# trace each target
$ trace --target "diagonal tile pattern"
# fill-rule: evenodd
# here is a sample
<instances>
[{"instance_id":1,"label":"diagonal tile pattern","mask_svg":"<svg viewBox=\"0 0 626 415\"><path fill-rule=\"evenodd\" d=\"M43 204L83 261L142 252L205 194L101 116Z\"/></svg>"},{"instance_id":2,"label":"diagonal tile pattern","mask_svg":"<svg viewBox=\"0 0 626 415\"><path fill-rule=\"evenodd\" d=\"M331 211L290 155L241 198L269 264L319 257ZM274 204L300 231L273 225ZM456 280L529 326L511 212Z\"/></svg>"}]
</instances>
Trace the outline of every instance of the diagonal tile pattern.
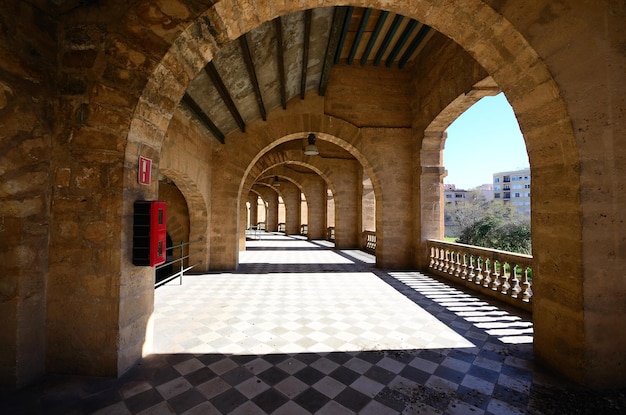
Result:
<instances>
[{"instance_id":1,"label":"diagonal tile pattern","mask_svg":"<svg viewBox=\"0 0 626 415\"><path fill-rule=\"evenodd\" d=\"M6 399L5 409L17 413L84 414L267 414L490 414L561 413L562 385L534 368L532 350L532 322L527 318L451 287L416 271L386 272L373 268L374 258L360 251L335 251L329 243L275 234L256 234L241 257L238 272L185 276L182 286L175 281L155 291L155 350L121 378L111 380L58 377L49 377L40 385L26 389Z\"/></svg>"}]
</instances>

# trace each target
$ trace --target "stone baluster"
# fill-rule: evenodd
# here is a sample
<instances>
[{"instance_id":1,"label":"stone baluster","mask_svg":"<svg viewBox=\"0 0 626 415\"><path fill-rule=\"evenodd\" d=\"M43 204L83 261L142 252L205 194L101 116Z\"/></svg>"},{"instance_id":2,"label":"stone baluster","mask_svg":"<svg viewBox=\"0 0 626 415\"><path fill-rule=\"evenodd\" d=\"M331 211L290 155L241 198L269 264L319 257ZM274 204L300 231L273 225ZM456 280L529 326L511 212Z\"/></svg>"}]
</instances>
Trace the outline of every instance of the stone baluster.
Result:
<instances>
[{"instance_id":1,"label":"stone baluster","mask_svg":"<svg viewBox=\"0 0 626 415\"><path fill-rule=\"evenodd\" d=\"M484 276L482 282L482 286L486 288L489 288L492 281L492 270L495 265L495 264L492 258L488 258L485 260L484 267L484 272L483 270Z\"/></svg>"},{"instance_id":2,"label":"stone baluster","mask_svg":"<svg viewBox=\"0 0 626 415\"><path fill-rule=\"evenodd\" d=\"M439 253L439 259L438 270L441 271L442 271L445 265L445 248L440 248Z\"/></svg>"},{"instance_id":3,"label":"stone baluster","mask_svg":"<svg viewBox=\"0 0 626 415\"><path fill-rule=\"evenodd\" d=\"M499 288L502 283L501 280L500 276L502 275L503 271L503 266L504 266L501 261L498 261L494 260L493 262L492 273L492 278L491 289L497 292L499 291Z\"/></svg>"},{"instance_id":4,"label":"stone baluster","mask_svg":"<svg viewBox=\"0 0 626 415\"><path fill-rule=\"evenodd\" d=\"M435 250L438 249L433 246L432 246L428 249L430 262L428 264L428 269L432 269L434 267L435 263Z\"/></svg>"},{"instance_id":5,"label":"stone baluster","mask_svg":"<svg viewBox=\"0 0 626 415\"><path fill-rule=\"evenodd\" d=\"M521 291L520 282L518 276L518 269L517 271L518 266L517 263L511 263L511 291L510 296L513 298L518 298Z\"/></svg>"},{"instance_id":6,"label":"stone baluster","mask_svg":"<svg viewBox=\"0 0 626 415\"><path fill-rule=\"evenodd\" d=\"M462 253L459 251L455 251L455 259L456 259L454 276L458 278L460 275L462 270L461 267L461 261Z\"/></svg>"},{"instance_id":7,"label":"stone baluster","mask_svg":"<svg viewBox=\"0 0 626 415\"><path fill-rule=\"evenodd\" d=\"M501 270L501 279L502 281L500 293L506 295L506 296L510 295L510 287L511 289L510 281L509 283L513 270L512 266L510 262L504 262L506 263L502 263ZM506 267L509 266L509 270L507 274Z\"/></svg>"},{"instance_id":8,"label":"stone baluster","mask_svg":"<svg viewBox=\"0 0 626 415\"><path fill-rule=\"evenodd\" d=\"M476 258L474 255L470 254L469 257L469 269L467 281L472 282L475 277L475 269L474 265L476 262Z\"/></svg>"},{"instance_id":9,"label":"stone baluster","mask_svg":"<svg viewBox=\"0 0 626 415\"><path fill-rule=\"evenodd\" d=\"M476 265L474 283L481 286L482 280L484 278L483 273L483 268L485 264L485 261L481 255L476 256Z\"/></svg>"},{"instance_id":10,"label":"stone baluster","mask_svg":"<svg viewBox=\"0 0 626 415\"><path fill-rule=\"evenodd\" d=\"M444 257L445 255L445 265L443 269L443 272L447 274L448 274L450 269L451 259L452 254L450 250L446 248L445 252Z\"/></svg>"},{"instance_id":11,"label":"stone baluster","mask_svg":"<svg viewBox=\"0 0 626 415\"><path fill-rule=\"evenodd\" d=\"M532 284L531 279L528 278L529 268L530 267L524 266L522 273L523 283L523 284L526 288L524 289L523 296L523 300L526 301L530 301L530 300L533 295L532 288L531 289Z\"/></svg>"},{"instance_id":12,"label":"stone baluster","mask_svg":"<svg viewBox=\"0 0 626 415\"><path fill-rule=\"evenodd\" d=\"M470 254L466 252L462 252L461 254L462 260L462 264L461 266L462 270L460 276L461 279L466 280L468 277L468 261L470 258Z\"/></svg>"}]
</instances>

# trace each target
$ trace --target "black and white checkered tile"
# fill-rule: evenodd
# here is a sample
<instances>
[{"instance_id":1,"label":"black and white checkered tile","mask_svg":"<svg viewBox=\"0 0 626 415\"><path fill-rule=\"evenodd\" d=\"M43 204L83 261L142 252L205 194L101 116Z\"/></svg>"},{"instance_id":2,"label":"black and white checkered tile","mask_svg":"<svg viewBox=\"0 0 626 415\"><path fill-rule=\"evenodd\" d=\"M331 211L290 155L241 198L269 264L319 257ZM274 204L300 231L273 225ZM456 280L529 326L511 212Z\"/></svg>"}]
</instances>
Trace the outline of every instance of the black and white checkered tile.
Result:
<instances>
[{"instance_id":1,"label":"black and white checkered tile","mask_svg":"<svg viewBox=\"0 0 626 415\"><path fill-rule=\"evenodd\" d=\"M155 343L153 352L121 378L114 380L49 378L41 385L24 390L8 400L7 409L25 413L112 414L380 414L525 414L533 406L531 389L547 381L532 368L532 323L527 319L416 272L383 272L373 268L373 257L358 251L334 251L324 243L313 243L300 239L268 234L248 243L249 250L241 254L239 272L186 276L182 285L171 284L155 291Z\"/></svg>"}]
</instances>

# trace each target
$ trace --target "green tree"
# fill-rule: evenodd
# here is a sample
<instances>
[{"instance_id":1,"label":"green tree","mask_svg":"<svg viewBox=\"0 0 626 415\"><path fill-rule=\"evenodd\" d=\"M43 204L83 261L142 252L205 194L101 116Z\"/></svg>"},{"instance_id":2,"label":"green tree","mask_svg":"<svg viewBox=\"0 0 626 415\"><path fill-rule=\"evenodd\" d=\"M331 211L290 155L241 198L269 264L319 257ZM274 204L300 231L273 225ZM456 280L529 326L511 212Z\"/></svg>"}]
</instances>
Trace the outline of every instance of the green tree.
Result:
<instances>
[{"instance_id":1,"label":"green tree","mask_svg":"<svg viewBox=\"0 0 626 415\"><path fill-rule=\"evenodd\" d=\"M451 237L458 237L462 229L467 227L484 217L490 205L481 191L475 189L469 191L465 199L448 203L444 207L445 235Z\"/></svg>"},{"instance_id":2,"label":"green tree","mask_svg":"<svg viewBox=\"0 0 626 415\"><path fill-rule=\"evenodd\" d=\"M531 254L531 232L529 218L518 213L513 204L506 203L501 200L487 201L483 194L480 190L473 190L467 193L467 199L453 203L446 204L444 211L445 215L446 236L457 237L457 242L483 247L521 253Z\"/></svg>"},{"instance_id":3,"label":"green tree","mask_svg":"<svg viewBox=\"0 0 626 415\"><path fill-rule=\"evenodd\" d=\"M482 218L462 230L457 242L466 244L507 251L527 254L531 254L531 234L529 221L519 219L508 221L502 218L497 218L489 214Z\"/></svg>"}]
</instances>

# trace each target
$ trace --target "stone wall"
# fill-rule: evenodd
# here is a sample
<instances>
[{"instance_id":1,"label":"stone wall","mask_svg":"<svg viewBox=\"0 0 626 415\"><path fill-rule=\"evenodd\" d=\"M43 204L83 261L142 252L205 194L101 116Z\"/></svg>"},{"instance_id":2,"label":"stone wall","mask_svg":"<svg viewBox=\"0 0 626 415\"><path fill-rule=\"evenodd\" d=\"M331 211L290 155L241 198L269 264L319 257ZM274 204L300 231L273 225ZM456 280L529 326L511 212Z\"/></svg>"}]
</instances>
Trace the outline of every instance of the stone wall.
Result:
<instances>
[{"instance_id":1,"label":"stone wall","mask_svg":"<svg viewBox=\"0 0 626 415\"><path fill-rule=\"evenodd\" d=\"M45 334L46 287L48 272L51 194L53 186L62 187L72 180L69 171L60 171L54 177L50 172L50 155L56 145L52 137L56 126L54 117L57 112L54 83L56 57L54 53L56 38L54 22L24 2L8 1L0 5L0 316L0 385L21 385L43 374L45 370L46 343ZM72 234L76 232L74 225L55 229ZM53 255L68 255L58 251Z\"/></svg>"}]
</instances>

